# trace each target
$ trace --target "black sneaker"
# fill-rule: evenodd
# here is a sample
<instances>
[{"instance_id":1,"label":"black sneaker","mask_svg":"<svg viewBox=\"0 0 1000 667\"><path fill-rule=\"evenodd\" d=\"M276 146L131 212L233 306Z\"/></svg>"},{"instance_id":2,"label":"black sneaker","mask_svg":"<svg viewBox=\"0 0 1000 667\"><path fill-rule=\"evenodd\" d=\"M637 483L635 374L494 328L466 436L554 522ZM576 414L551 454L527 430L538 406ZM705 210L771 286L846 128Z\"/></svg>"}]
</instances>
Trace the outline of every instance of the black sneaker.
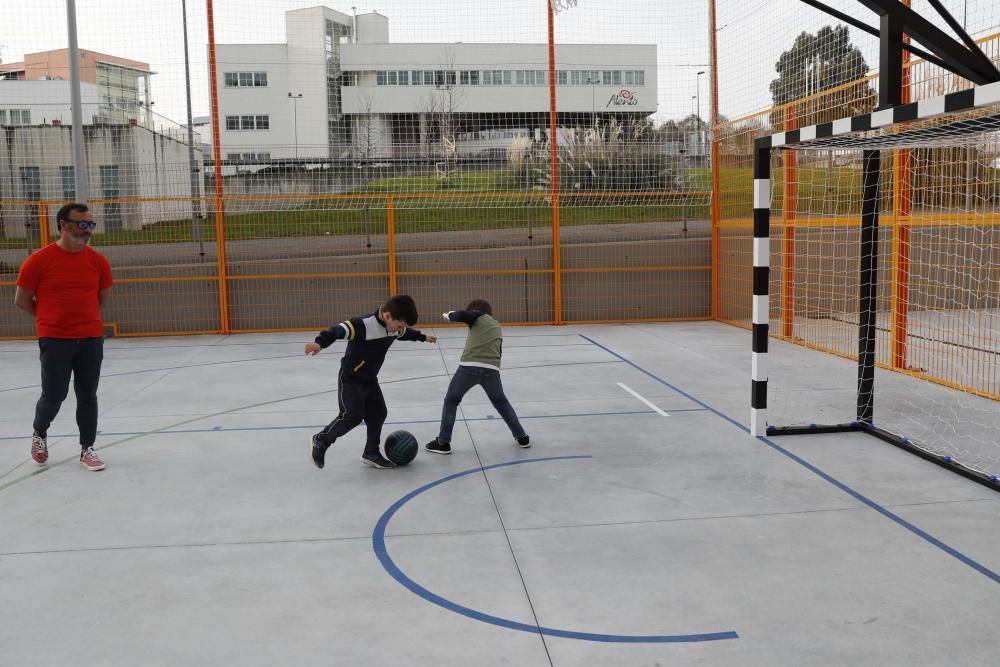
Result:
<instances>
[{"instance_id":1,"label":"black sneaker","mask_svg":"<svg viewBox=\"0 0 1000 667\"><path fill-rule=\"evenodd\" d=\"M523 436L516 439L517 444L522 448L530 448L530 439L527 434Z\"/></svg>"},{"instance_id":2,"label":"black sneaker","mask_svg":"<svg viewBox=\"0 0 1000 667\"><path fill-rule=\"evenodd\" d=\"M366 465L379 469L388 469L395 468L396 464L382 456L381 454L375 454L370 457L366 455L362 455L362 462Z\"/></svg>"},{"instance_id":3,"label":"black sneaker","mask_svg":"<svg viewBox=\"0 0 1000 667\"><path fill-rule=\"evenodd\" d=\"M452 453L450 443L441 442L436 438L424 445L426 450L433 453L448 455Z\"/></svg>"},{"instance_id":4,"label":"black sneaker","mask_svg":"<svg viewBox=\"0 0 1000 667\"><path fill-rule=\"evenodd\" d=\"M313 462L317 468L322 469L325 464L325 454L330 445L322 442L318 439L320 434L316 434L312 436L311 456Z\"/></svg>"}]
</instances>

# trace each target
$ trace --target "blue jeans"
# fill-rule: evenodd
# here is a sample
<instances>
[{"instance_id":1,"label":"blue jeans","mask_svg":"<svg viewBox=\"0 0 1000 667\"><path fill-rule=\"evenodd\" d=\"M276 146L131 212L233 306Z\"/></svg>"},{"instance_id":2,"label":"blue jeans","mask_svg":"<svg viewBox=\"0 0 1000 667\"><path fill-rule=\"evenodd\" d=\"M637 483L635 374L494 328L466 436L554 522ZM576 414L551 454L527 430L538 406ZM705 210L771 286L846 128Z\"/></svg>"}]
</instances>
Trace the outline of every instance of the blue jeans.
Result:
<instances>
[{"instance_id":1,"label":"blue jeans","mask_svg":"<svg viewBox=\"0 0 1000 667\"><path fill-rule=\"evenodd\" d=\"M499 370L467 366L459 366L451 380L445 397L438 442L450 444L458 406L466 393L476 385L482 386L492 404L504 420L515 438L520 438L526 435L511 404L504 393Z\"/></svg>"}]
</instances>

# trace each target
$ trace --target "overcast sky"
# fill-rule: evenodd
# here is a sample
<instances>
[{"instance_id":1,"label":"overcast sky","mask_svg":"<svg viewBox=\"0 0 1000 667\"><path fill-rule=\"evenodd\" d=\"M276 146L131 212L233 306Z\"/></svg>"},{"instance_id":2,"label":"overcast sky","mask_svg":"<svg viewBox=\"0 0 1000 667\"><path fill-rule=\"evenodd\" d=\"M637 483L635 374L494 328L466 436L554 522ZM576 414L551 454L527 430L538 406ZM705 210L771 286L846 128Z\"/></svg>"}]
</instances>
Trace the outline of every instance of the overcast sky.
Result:
<instances>
[{"instance_id":1,"label":"overcast sky","mask_svg":"<svg viewBox=\"0 0 1000 667\"><path fill-rule=\"evenodd\" d=\"M708 9L705 0L578 0L577 6L560 12L556 18L556 41L568 43L637 43L658 45L658 119L681 118L693 111L697 74L709 64ZM773 64L801 31L813 31L836 20L796 0L718 0L718 20L720 111L732 118L764 109L770 104L769 83L775 76ZM151 84L156 112L178 122L185 122L185 84L181 0L77 0L80 47L150 63L156 73ZM546 42L546 0L377 0L375 5L356 5L359 13L376 10L389 18L390 42ZM7 0L0 29L0 55L5 63L21 59L25 53L66 47L67 43L65 0ZM216 39L220 43L284 43L284 11L322 4L306 0L215 0ZM205 0L187 0L194 116L209 114ZM996 0L944 0L944 4L979 37L1000 30L1000 3ZM852 40L862 51L870 67L877 67L877 39L852 28ZM826 0L830 4L875 26L875 16L856 0ZM708 75L701 77L701 113L709 117ZM926 0L913 0L913 7L929 18L934 15ZM350 5L325 3L330 8L350 14Z\"/></svg>"}]
</instances>

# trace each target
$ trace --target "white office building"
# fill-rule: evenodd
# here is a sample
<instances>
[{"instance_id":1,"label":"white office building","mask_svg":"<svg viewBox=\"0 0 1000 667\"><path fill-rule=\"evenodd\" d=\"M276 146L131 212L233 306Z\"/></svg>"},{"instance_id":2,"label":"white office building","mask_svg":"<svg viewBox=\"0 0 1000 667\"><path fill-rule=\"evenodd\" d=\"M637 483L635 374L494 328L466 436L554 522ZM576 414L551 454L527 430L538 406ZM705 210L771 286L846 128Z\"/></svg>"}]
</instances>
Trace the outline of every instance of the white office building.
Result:
<instances>
[{"instance_id":1,"label":"white office building","mask_svg":"<svg viewBox=\"0 0 1000 667\"><path fill-rule=\"evenodd\" d=\"M447 153L465 157L508 146L516 135L543 142L548 138L549 87L548 50L547 44L457 43L389 43L388 18L375 12L352 16L322 6L286 12L286 44L230 44L217 46L220 137L224 159L231 160L358 158L396 158ZM645 118L656 111L656 45L560 44L556 52L556 77L559 127L570 129L616 118L620 121Z\"/></svg>"}]
</instances>

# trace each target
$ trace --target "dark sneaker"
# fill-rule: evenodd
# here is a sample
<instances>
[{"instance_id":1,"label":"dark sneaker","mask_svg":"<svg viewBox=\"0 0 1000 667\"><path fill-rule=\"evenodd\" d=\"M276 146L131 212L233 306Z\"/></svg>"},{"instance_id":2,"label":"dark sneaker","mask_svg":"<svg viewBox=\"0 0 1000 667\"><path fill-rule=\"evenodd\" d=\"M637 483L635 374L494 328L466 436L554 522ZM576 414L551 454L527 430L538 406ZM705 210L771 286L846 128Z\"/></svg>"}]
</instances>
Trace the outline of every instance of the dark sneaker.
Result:
<instances>
[{"instance_id":1,"label":"dark sneaker","mask_svg":"<svg viewBox=\"0 0 1000 667\"><path fill-rule=\"evenodd\" d=\"M362 462L367 465L379 469L388 469L395 468L396 464L383 457L381 454L376 454L370 457L365 455L362 456Z\"/></svg>"},{"instance_id":2,"label":"dark sneaker","mask_svg":"<svg viewBox=\"0 0 1000 667\"><path fill-rule=\"evenodd\" d=\"M516 439L517 444L522 448L530 448L530 439L528 435L523 436Z\"/></svg>"},{"instance_id":3,"label":"dark sneaker","mask_svg":"<svg viewBox=\"0 0 1000 667\"><path fill-rule=\"evenodd\" d=\"M311 456L313 462L317 468L322 469L325 464L325 454L330 445L319 441L319 433L312 436Z\"/></svg>"},{"instance_id":4,"label":"dark sneaker","mask_svg":"<svg viewBox=\"0 0 1000 667\"><path fill-rule=\"evenodd\" d=\"M31 455L36 464L40 465L45 465L48 459L47 438L33 433L32 440Z\"/></svg>"},{"instance_id":5,"label":"dark sneaker","mask_svg":"<svg viewBox=\"0 0 1000 667\"><path fill-rule=\"evenodd\" d=\"M433 453L448 455L452 453L450 443L441 442L436 438L424 445L426 450Z\"/></svg>"},{"instance_id":6,"label":"dark sneaker","mask_svg":"<svg viewBox=\"0 0 1000 667\"><path fill-rule=\"evenodd\" d=\"M105 469L105 464L99 457L93 447L90 447L82 451L79 463L89 470L94 471L100 471Z\"/></svg>"}]
</instances>

